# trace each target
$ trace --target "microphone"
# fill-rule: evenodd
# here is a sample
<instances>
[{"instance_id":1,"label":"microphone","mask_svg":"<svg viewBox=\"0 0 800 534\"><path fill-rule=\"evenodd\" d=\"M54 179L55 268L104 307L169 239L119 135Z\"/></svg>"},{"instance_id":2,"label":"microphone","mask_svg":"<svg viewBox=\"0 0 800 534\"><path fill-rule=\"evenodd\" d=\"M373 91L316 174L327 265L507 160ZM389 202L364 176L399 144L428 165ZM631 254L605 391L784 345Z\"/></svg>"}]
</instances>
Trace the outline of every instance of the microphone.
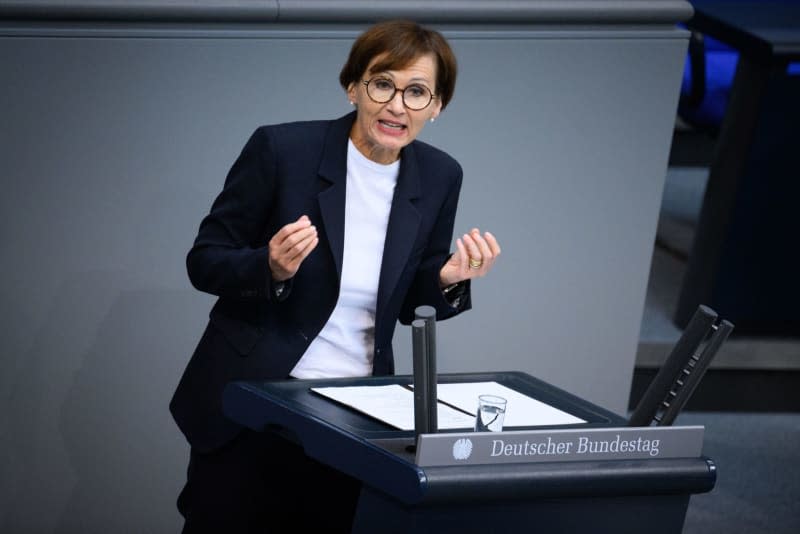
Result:
<instances>
[{"instance_id":1,"label":"microphone","mask_svg":"<svg viewBox=\"0 0 800 534\"><path fill-rule=\"evenodd\" d=\"M437 383L436 362L435 309L430 306L421 306L415 309L415 319L412 323L414 394L415 433L417 439L421 433L436 433L438 428L437 411Z\"/></svg>"}]
</instances>

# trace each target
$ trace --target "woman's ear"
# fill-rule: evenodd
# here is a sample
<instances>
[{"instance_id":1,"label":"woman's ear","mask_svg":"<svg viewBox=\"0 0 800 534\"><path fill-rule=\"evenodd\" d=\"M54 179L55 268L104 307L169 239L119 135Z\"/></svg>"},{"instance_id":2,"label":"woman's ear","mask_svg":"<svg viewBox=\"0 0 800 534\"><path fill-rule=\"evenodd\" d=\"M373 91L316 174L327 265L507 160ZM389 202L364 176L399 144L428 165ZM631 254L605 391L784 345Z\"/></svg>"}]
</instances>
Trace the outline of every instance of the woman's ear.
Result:
<instances>
[{"instance_id":1,"label":"woman's ear","mask_svg":"<svg viewBox=\"0 0 800 534\"><path fill-rule=\"evenodd\" d=\"M357 102L357 98L356 85L353 81L348 86L346 91L348 99L349 100L351 104L355 104Z\"/></svg>"},{"instance_id":2,"label":"woman's ear","mask_svg":"<svg viewBox=\"0 0 800 534\"><path fill-rule=\"evenodd\" d=\"M432 103L432 107L431 120L432 121L437 118L441 112L442 108L442 104L440 99L436 98L434 103Z\"/></svg>"}]
</instances>

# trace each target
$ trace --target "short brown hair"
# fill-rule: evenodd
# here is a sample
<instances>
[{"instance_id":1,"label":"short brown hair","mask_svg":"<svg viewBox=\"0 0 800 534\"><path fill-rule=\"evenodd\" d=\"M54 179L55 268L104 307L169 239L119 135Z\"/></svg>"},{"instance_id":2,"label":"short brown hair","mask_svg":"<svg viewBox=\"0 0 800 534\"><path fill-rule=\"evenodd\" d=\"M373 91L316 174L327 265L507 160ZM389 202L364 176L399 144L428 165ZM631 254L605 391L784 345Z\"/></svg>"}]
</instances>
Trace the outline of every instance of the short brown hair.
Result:
<instances>
[{"instance_id":1,"label":"short brown hair","mask_svg":"<svg viewBox=\"0 0 800 534\"><path fill-rule=\"evenodd\" d=\"M436 94L440 97L443 110L453 96L457 72L457 63L454 53L445 39L439 32L425 28L412 21L395 20L380 22L372 26L359 36L353 44L348 58L340 73L339 82L346 91L351 83L358 83L372 60L379 55L386 54L385 58L373 67L374 71L400 70L406 67L422 56L430 53L434 55L437 67Z\"/></svg>"}]
</instances>

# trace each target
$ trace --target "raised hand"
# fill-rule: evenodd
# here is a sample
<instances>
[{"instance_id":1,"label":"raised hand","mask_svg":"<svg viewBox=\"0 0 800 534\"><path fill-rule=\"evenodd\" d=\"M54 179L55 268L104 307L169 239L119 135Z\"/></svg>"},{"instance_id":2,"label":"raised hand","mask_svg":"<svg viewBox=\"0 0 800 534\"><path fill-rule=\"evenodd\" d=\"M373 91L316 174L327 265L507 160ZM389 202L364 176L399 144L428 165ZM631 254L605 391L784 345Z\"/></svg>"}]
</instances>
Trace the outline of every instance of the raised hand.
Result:
<instances>
[{"instance_id":1,"label":"raised hand","mask_svg":"<svg viewBox=\"0 0 800 534\"><path fill-rule=\"evenodd\" d=\"M456 240L457 249L440 271L440 285L444 287L460 281L485 276L491 269L501 251L500 247L495 237L487 231L482 235L476 227Z\"/></svg>"},{"instance_id":2,"label":"raised hand","mask_svg":"<svg viewBox=\"0 0 800 534\"><path fill-rule=\"evenodd\" d=\"M319 241L316 228L307 216L303 215L296 221L288 224L281 228L271 239L269 243L269 266L273 280L280 282L293 277L303 261L317 245Z\"/></svg>"}]
</instances>

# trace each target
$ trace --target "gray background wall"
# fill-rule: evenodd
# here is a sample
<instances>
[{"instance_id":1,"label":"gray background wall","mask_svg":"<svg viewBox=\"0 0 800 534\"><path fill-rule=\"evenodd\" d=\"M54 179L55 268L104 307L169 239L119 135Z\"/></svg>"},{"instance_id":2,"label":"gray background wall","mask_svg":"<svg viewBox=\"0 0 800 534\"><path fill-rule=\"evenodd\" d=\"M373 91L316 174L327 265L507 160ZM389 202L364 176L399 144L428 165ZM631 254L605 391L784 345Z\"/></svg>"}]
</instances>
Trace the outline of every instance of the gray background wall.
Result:
<instances>
[{"instance_id":1,"label":"gray background wall","mask_svg":"<svg viewBox=\"0 0 800 534\"><path fill-rule=\"evenodd\" d=\"M183 482L188 449L167 413L168 400L205 324L212 298L189 287L183 258L228 169L252 130L264 123L340 116L350 110L336 77L354 36L365 26L361 21L238 23L180 22L24 21L7 1L0 31L0 147L2 262L0 413L0 529L4 532L170 532L180 528L174 501ZM474 284L474 311L438 325L440 371L522 370L622 414L627 402L686 43L667 17L591 21L584 15L556 27L533 12L512 26L468 20L431 19L451 39L461 66L455 101L421 137L453 154L466 170L456 227L458 233L477 225L498 235L504 252L491 276ZM410 330L399 326L394 343L399 372L410 373Z\"/></svg>"}]
</instances>

